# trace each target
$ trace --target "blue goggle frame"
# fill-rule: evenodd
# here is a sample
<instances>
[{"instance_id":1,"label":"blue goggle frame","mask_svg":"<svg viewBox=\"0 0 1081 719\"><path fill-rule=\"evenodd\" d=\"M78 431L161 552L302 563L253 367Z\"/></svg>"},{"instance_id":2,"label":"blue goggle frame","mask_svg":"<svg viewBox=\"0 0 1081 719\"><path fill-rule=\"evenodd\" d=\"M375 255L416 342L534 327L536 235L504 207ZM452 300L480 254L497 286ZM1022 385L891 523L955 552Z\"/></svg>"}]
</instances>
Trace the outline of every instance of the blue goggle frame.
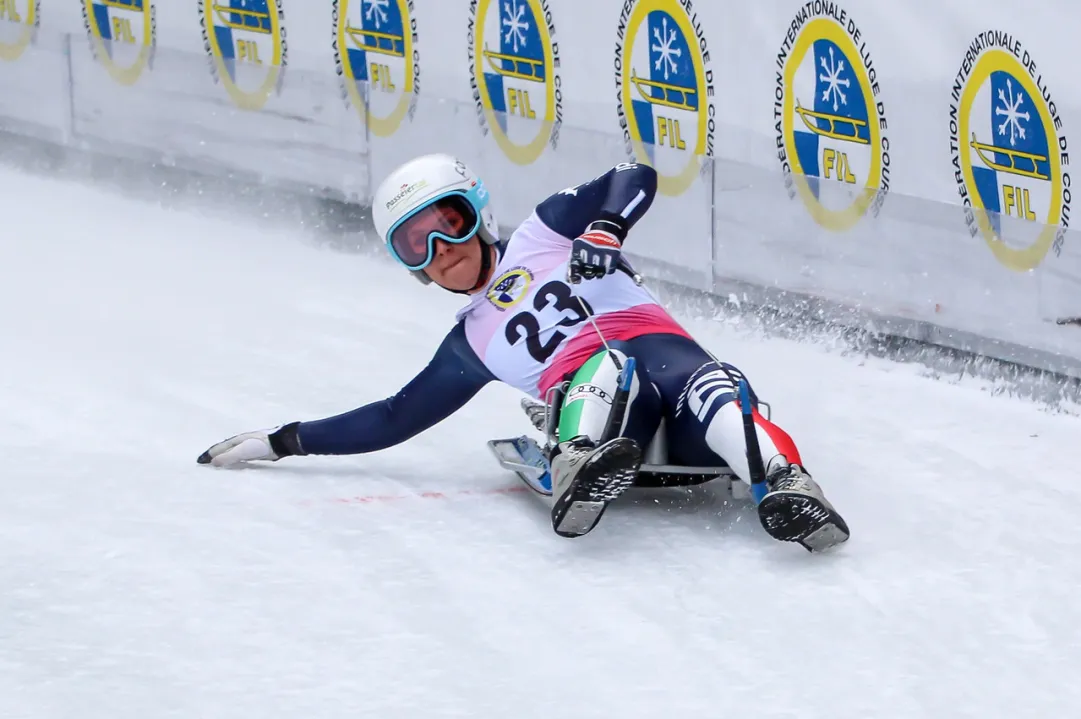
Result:
<instances>
[{"instance_id":1,"label":"blue goggle frame","mask_svg":"<svg viewBox=\"0 0 1081 719\"><path fill-rule=\"evenodd\" d=\"M452 190L430 198L423 204L414 209L394 223L386 233L386 244L393 258L410 271L421 271L430 264L434 256L434 239L441 239L449 243L458 244L466 242L476 235L483 223L482 211L488 204L489 194L480 180L467 191L459 190ZM430 232L427 239L427 256L421 265L410 265L403 260L394 246L393 238L396 231L411 218L441 200L455 195L463 197L473 208L476 219L473 227L460 238L455 238L438 231Z\"/></svg>"}]
</instances>

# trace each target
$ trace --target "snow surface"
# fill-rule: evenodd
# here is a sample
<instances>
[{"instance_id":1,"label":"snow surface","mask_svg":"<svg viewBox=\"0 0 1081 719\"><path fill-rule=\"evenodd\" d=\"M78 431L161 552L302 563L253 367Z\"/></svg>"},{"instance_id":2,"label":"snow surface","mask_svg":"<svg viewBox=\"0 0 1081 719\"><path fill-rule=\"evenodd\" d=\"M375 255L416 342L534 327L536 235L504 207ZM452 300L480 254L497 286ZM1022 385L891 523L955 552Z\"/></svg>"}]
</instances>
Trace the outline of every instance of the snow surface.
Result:
<instances>
[{"instance_id":1,"label":"snow surface","mask_svg":"<svg viewBox=\"0 0 1081 719\"><path fill-rule=\"evenodd\" d=\"M1054 717L1081 706L1078 586L1081 582L1081 474L1075 456L1081 420L963 384L933 381L911 366L845 356L816 346L755 336L729 324L685 317L688 328L721 357L744 367L854 530L843 550L818 557L764 536L750 507L697 491L639 492L612 507L598 530L583 539L565 540L552 534L546 510L490 459L484 440L529 431L513 390L492 385L457 416L399 448L363 457L295 459L234 471L198 466L194 458L211 443L240 431L329 415L389 395L423 366L453 320L460 298L414 282L388 262L324 248L289 228L208 212L168 209L83 185L0 171L5 220L0 250L0 456L0 717L15 718L282 717Z\"/></svg>"}]
</instances>

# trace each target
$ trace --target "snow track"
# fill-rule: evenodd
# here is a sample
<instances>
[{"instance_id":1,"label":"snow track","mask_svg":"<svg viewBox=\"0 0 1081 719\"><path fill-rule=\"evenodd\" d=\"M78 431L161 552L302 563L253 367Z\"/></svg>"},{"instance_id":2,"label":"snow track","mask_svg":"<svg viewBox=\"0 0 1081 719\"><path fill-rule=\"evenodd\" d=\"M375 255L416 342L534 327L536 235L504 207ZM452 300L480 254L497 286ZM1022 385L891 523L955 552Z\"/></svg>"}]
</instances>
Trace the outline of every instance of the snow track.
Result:
<instances>
[{"instance_id":1,"label":"snow track","mask_svg":"<svg viewBox=\"0 0 1081 719\"><path fill-rule=\"evenodd\" d=\"M853 538L841 551L820 557L767 539L750 508L726 504L707 489L639 492L612 507L593 535L568 541L551 533L546 511L491 460L483 441L529 430L512 389L490 386L459 415L401 447L358 458L299 458L233 472L195 465L207 445L235 432L336 413L391 394L424 365L451 323L460 298L418 284L388 263L320 248L282 229L154 206L78 185L2 171L6 229L0 247L3 346L0 376L0 717L18 718L311 717L965 717L1065 716L1081 703L1081 689L1069 679L1081 663L1081 608L1074 596L1081 579L1081 473L1073 459L1081 421L964 385L933 382L912 366L846 357L786 340L766 340L718 323L685 318L687 327L722 358L744 368L852 528Z\"/></svg>"}]
</instances>

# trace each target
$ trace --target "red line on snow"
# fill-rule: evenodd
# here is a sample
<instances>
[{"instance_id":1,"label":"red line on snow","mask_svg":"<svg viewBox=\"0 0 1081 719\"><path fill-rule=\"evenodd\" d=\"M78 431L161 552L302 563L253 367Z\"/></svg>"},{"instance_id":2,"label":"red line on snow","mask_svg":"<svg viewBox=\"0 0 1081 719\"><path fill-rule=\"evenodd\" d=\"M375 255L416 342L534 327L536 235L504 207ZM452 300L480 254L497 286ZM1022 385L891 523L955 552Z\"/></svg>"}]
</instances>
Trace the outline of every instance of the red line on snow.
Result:
<instances>
[{"instance_id":1,"label":"red line on snow","mask_svg":"<svg viewBox=\"0 0 1081 719\"><path fill-rule=\"evenodd\" d=\"M356 505L383 503L414 499L452 499L469 496L494 496L524 493L530 491L525 486L513 486L500 488L478 490L464 489L447 492L431 491L410 494L364 495L332 498L326 501L337 504ZM303 501L302 504L310 505L312 501Z\"/></svg>"}]
</instances>

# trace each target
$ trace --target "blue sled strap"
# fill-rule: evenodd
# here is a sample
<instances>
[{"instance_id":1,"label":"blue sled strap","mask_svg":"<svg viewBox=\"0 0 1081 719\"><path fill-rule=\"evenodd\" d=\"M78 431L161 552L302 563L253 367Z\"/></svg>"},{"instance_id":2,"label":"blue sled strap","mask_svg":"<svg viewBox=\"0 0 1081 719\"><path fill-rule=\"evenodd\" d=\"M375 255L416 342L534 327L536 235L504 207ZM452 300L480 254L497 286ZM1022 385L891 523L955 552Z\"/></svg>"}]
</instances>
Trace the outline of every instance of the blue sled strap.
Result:
<instances>
[{"instance_id":1,"label":"blue sled strap","mask_svg":"<svg viewBox=\"0 0 1081 719\"><path fill-rule=\"evenodd\" d=\"M602 444L615 438L620 434L626 413L636 366L636 361L634 357L628 357L624 360L619 377L619 383L615 392L612 405L604 431L598 444Z\"/></svg>"},{"instance_id":2,"label":"blue sled strap","mask_svg":"<svg viewBox=\"0 0 1081 719\"><path fill-rule=\"evenodd\" d=\"M746 379L741 379L739 386L739 401L742 415L746 444L746 452L751 479L751 494L756 504L760 503L768 491L766 480L765 467L761 456L761 452L753 419L753 408L750 397L749 385Z\"/></svg>"}]
</instances>

